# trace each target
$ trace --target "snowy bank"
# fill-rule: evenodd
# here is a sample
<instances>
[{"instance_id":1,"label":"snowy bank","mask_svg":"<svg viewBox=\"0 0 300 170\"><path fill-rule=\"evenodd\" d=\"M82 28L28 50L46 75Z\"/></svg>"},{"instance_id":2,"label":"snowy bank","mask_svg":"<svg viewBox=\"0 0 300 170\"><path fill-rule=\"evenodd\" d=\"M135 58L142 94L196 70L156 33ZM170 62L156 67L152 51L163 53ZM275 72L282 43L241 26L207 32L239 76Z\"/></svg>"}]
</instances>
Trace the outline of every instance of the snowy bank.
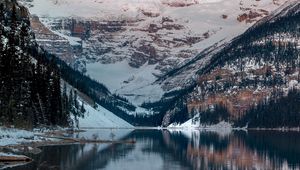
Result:
<instances>
[{"instance_id":1,"label":"snowy bank","mask_svg":"<svg viewBox=\"0 0 300 170\"><path fill-rule=\"evenodd\" d=\"M199 115L197 115L193 118L181 124L175 123L174 123L168 126L169 129L191 129L191 130L195 129L211 131L222 132L230 132L234 129L231 123L224 121L222 121L216 124L207 125L205 124L201 124L200 120Z\"/></svg>"},{"instance_id":2,"label":"snowy bank","mask_svg":"<svg viewBox=\"0 0 300 170\"><path fill-rule=\"evenodd\" d=\"M26 141L31 141L35 140L34 133L29 131L17 129L12 129L4 128L0 127L0 146L14 145L22 143Z\"/></svg>"}]
</instances>

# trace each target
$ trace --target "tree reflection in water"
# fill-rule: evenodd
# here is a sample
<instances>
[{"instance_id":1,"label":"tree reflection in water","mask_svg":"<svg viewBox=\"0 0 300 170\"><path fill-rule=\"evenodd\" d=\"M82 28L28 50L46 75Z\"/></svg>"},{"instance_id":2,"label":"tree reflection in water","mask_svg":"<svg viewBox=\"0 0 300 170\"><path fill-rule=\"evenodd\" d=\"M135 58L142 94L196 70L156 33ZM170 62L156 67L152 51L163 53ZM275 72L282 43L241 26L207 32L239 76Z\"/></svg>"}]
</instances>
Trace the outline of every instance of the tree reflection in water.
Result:
<instances>
[{"instance_id":1,"label":"tree reflection in water","mask_svg":"<svg viewBox=\"0 0 300 170\"><path fill-rule=\"evenodd\" d=\"M116 139L127 140L135 140L137 144L116 144L112 145L104 144L95 144L77 145L55 146L43 147L43 152L38 155L31 155L36 161L23 167L14 168L23 170L30 169L63 169L72 170L117 169L148 169L152 170L159 169L285 169L300 169L300 145L300 132L294 132L258 131L238 132L234 132L226 134L219 134L215 132L185 131L153 130L136 130L132 131L128 131L119 136L117 131ZM107 132L103 133L101 129L89 134L90 137L97 135L101 138L101 134L111 134ZM83 135L79 133L79 138Z\"/></svg>"}]
</instances>

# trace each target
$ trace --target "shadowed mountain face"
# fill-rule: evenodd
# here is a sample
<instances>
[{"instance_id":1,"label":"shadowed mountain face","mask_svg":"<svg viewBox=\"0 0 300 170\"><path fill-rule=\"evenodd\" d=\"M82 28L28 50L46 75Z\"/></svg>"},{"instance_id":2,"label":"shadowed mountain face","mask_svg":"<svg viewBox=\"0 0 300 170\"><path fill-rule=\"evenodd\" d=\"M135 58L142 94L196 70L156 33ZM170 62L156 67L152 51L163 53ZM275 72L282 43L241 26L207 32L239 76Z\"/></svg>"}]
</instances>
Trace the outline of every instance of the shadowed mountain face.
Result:
<instances>
[{"instance_id":1,"label":"shadowed mountain face","mask_svg":"<svg viewBox=\"0 0 300 170\"><path fill-rule=\"evenodd\" d=\"M112 136L103 131L107 131L116 134L115 139L131 140L135 140L137 144L119 144L115 145L97 144L58 146L44 147L42 154L35 156L35 162L19 168L23 169L29 169L35 167L52 169L50 168L67 169L85 169L89 170L96 169L121 169L125 167L128 169L140 169L141 164L146 169L231 169L235 168L240 169L297 169L300 165L298 158L300 155L300 151L297 145L300 139L299 132L293 132L286 133L278 132L237 132L226 134L220 134L212 132L186 131L176 131L172 132L168 131L152 130L137 130L126 133L119 133L118 130L100 130L91 132L92 136L96 136L103 137L102 133Z\"/></svg>"}]
</instances>

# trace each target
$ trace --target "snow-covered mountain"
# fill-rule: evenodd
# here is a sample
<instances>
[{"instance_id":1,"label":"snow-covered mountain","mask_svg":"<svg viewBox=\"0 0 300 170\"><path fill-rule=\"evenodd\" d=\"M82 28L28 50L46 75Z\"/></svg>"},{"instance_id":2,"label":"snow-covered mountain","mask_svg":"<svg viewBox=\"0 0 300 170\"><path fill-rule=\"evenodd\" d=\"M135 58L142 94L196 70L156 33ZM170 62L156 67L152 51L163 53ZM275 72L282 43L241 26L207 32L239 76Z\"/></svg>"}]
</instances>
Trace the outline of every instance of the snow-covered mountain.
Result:
<instances>
[{"instance_id":1,"label":"snow-covered mountain","mask_svg":"<svg viewBox=\"0 0 300 170\"><path fill-rule=\"evenodd\" d=\"M113 92L127 98L135 104L139 105L144 102L152 102L160 100L164 93L185 87L195 74L199 67L204 66L208 58L203 58L195 65L187 70L170 77L168 75L188 63L193 61L197 55L211 47L217 48L228 42L233 38L242 33L263 17L267 16L287 1L285 0L264 0L260 1L250 0L176 0L103 0L21 0L30 10L31 14L37 16L32 19L33 26L39 43L51 52L55 53L63 59L105 85Z\"/></svg>"}]
</instances>

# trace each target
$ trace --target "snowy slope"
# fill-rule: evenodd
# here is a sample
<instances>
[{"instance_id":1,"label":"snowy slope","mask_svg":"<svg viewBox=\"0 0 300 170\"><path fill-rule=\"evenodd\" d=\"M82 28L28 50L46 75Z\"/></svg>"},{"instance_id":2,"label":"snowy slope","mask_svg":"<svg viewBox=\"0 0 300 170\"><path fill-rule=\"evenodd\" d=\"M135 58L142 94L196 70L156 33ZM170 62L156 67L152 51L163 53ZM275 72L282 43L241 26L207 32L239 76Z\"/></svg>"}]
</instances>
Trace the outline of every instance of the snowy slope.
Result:
<instances>
[{"instance_id":1,"label":"snowy slope","mask_svg":"<svg viewBox=\"0 0 300 170\"><path fill-rule=\"evenodd\" d=\"M78 97L77 99L79 104L83 104L85 111L84 116L82 117L78 117L78 125L80 129L85 128L133 128L133 126L127 122L101 106L97 104L93 108L94 103L93 100L73 87L69 84L65 82L61 83L67 86L66 87L67 94L69 94L71 90L76 90L78 93ZM75 119L73 115L71 115L74 125L76 125Z\"/></svg>"},{"instance_id":2,"label":"snowy slope","mask_svg":"<svg viewBox=\"0 0 300 170\"><path fill-rule=\"evenodd\" d=\"M114 114L102 107L98 105L96 109L87 104L85 104L86 113L85 114L83 118L79 118L79 128L133 128L133 126L125 121L118 117Z\"/></svg>"},{"instance_id":3,"label":"snowy slope","mask_svg":"<svg viewBox=\"0 0 300 170\"><path fill-rule=\"evenodd\" d=\"M260 1L238 0L121 0L34 0L31 2L27 0L21 0L25 1L31 13L40 17L41 21L55 33L64 34L64 38L69 39L72 45L74 37L68 26L69 19L75 19L79 22L93 21L94 28L92 28L89 36L82 40L82 52L76 53L76 61L81 61L87 70L87 74L106 85L111 91L126 97L135 104L139 105L144 102L154 101L158 101L164 93L179 88L185 83L186 79L192 77L194 73L198 68L191 68L189 76L185 75L178 79L174 80L169 80L160 84L154 83L158 78L179 67L192 60L194 57L205 49L213 45L220 46L238 35L242 33L260 19L281 6L287 0L266 0ZM237 19L246 14L246 18ZM80 24L77 28L82 28Z\"/></svg>"}]
</instances>

